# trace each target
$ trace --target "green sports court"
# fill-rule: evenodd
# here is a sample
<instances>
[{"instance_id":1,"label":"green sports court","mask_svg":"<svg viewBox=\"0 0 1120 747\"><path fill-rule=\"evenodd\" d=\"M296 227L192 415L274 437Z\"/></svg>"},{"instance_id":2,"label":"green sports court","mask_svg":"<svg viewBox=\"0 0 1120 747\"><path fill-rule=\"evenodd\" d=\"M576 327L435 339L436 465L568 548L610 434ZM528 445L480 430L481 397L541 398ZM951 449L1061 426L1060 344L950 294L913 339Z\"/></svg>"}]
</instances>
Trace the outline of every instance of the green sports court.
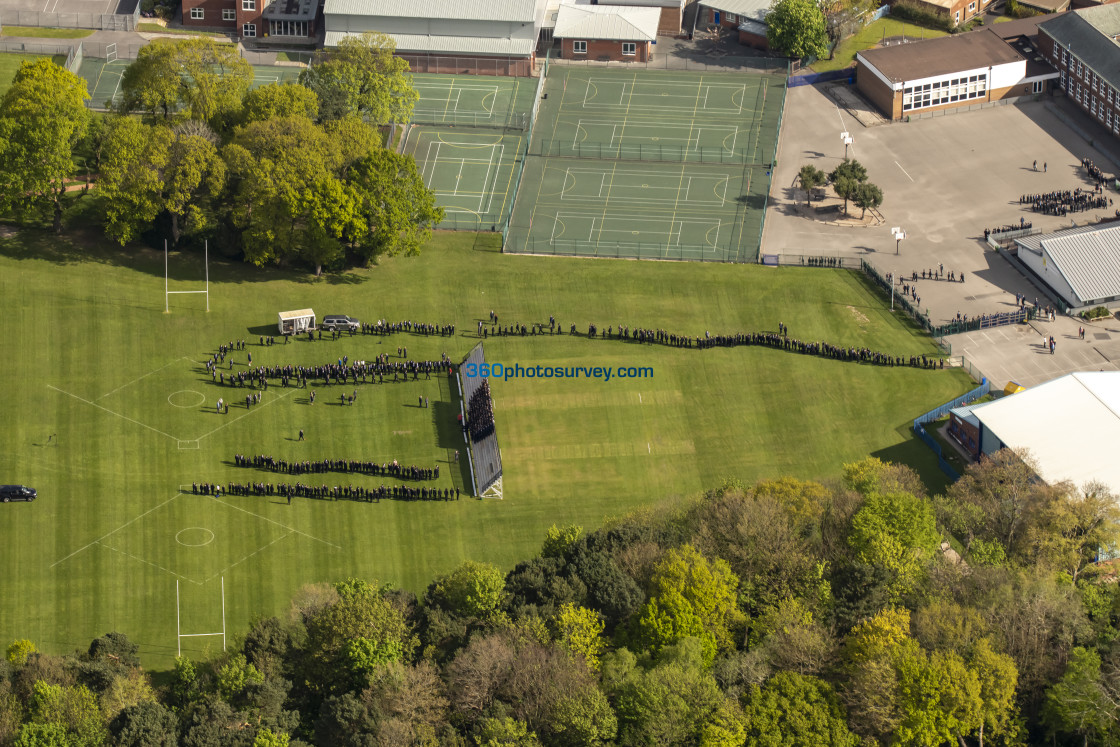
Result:
<instances>
[{"instance_id":1,"label":"green sports court","mask_svg":"<svg viewBox=\"0 0 1120 747\"><path fill-rule=\"evenodd\" d=\"M404 152L414 156L425 184L435 195L436 203L445 209L445 219L440 227L451 229L476 230L497 230L513 199L515 173L523 155L525 134L457 127L443 128L417 126L410 129Z\"/></svg>"},{"instance_id":2,"label":"green sports court","mask_svg":"<svg viewBox=\"0 0 1120 747\"><path fill-rule=\"evenodd\" d=\"M536 83L533 79L430 74L412 74L412 82L420 97L414 108L412 122L420 124L453 125L493 128L527 129L529 112L532 106Z\"/></svg>"},{"instance_id":3,"label":"green sports court","mask_svg":"<svg viewBox=\"0 0 1120 747\"><path fill-rule=\"evenodd\" d=\"M730 262L753 261L757 256L785 90L784 74L704 74L553 67L549 75L510 228L505 238L505 251L523 253Z\"/></svg>"}]
</instances>

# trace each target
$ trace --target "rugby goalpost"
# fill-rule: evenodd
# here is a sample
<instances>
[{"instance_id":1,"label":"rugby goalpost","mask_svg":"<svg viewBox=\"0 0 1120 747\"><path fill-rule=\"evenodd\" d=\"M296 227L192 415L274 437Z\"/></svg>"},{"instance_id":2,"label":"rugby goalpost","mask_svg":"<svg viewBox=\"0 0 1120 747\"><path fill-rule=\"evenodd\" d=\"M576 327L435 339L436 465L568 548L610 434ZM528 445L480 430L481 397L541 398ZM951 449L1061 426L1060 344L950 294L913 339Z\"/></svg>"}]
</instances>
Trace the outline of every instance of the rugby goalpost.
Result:
<instances>
[{"instance_id":1,"label":"rugby goalpost","mask_svg":"<svg viewBox=\"0 0 1120 747\"><path fill-rule=\"evenodd\" d=\"M208 239L204 243L204 260L205 282L205 290L183 291L169 291L169 252L167 239L165 240L165 313L170 313L169 306L169 296L173 294L204 294L206 298L206 311L210 312L209 299L208 262Z\"/></svg>"},{"instance_id":2,"label":"rugby goalpost","mask_svg":"<svg viewBox=\"0 0 1120 747\"><path fill-rule=\"evenodd\" d=\"M176 578L176 614L177 636L177 655L181 656L181 646L182 638L187 637L215 637L220 636L222 640L223 652L225 652L227 643L226 630L225 598L224 591L224 576L221 576L221 583L222 631L215 633L190 633L184 634L181 632L180 599L180 587L179 580Z\"/></svg>"}]
</instances>

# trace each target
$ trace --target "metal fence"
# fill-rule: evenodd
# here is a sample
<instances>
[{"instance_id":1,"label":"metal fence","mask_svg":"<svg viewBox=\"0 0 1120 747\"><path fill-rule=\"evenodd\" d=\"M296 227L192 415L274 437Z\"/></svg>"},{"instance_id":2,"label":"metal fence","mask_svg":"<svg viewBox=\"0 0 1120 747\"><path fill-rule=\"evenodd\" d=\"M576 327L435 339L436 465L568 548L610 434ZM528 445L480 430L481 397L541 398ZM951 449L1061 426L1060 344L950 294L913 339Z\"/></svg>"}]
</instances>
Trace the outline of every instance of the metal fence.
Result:
<instances>
[{"instance_id":1,"label":"metal fence","mask_svg":"<svg viewBox=\"0 0 1120 747\"><path fill-rule=\"evenodd\" d=\"M515 77L532 77L534 69L533 61L529 56L519 57L463 57L427 54L407 53L398 53L396 56L408 61L412 73L426 73L480 75Z\"/></svg>"},{"instance_id":2,"label":"metal fence","mask_svg":"<svg viewBox=\"0 0 1120 747\"><path fill-rule=\"evenodd\" d=\"M841 256L810 255L771 254L762 254L759 263L770 266L791 266L857 270L861 270L861 261L859 257Z\"/></svg>"},{"instance_id":3,"label":"metal fence","mask_svg":"<svg viewBox=\"0 0 1120 747\"><path fill-rule=\"evenodd\" d=\"M500 230L503 238L502 246L504 252L509 234L509 229L520 192L520 187L527 158L539 112L540 105L543 95L543 91L550 63L550 52L545 58L534 95L534 101L530 111L529 121L524 141L525 145L517 167L517 172L512 181L513 185L513 197L509 202L508 210L501 218L501 226Z\"/></svg>"},{"instance_id":4,"label":"metal fence","mask_svg":"<svg viewBox=\"0 0 1120 747\"><path fill-rule=\"evenodd\" d=\"M268 66L284 66L302 69L313 65L314 52L278 50L245 49L243 45L238 44L240 56L253 65ZM284 54L289 60L279 60L277 55Z\"/></svg>"},{"instance_id":5,"label":"metal fence","mask_svg":"<svg viewBox=\"0 0 1120 747\"><path fill-rule=\"evenodd\" d=\"M913 421L913 429L917 436L930 447L937 456L939 468L953 480L959 479L960 475L944 458L942 446L926 432L925 424L936 421L948 414L950 410L974 402L990 392L990 381L985 379L978 387L957 398L921 415Z\"/></svg>"},{"instance_id":6,"label":"metal fence","mask_svg":"<svg viewBox=\"0 0 1120 747\"><path fill-rule=\"evenodd\" d=\"M553 64L558 64L581 67L636 68L654 70L674 70L738 72L749 71L771 73L788 73L790 64L786 58L725 55L717 54L707 55L699 51L688 55L666 54L658 54L656 45L652 57L648 62L630 61L625 62L583 59L553 59Z\"/></svg>"},{"instance_id":7,"label":"metal fence","mask_svg":"<svg viewBox=\"0 0 1120 747\"><path fill-rule=\"evenodd\" d=\"M415 124L460 126L507 131L523 131L529 128L530 112L510 112L504 117L496 117L483 112L459 112L455 111L439 112L414 111L410 119L411 123Z\"/></svg>"},{"instance_id":8,"label":"metal fence","mask_svg":"<svg viewBox=\"0 0 1120 747\"><path fill-rule=\"evenodd\" d=\"M114 31L137 31L140 17L140 5L138 1L135 10L129 14L60 13L8 9L0 11L0 23L6 26L17 26L59 28L75 28Z\"/></svg>"},{"instance_id":9,"label":"metal fence","mask_svg":"<svg viewBox=\"0 0 1120 747\"><path fill-rule=\"evenodd\" d=\"M72 52L73 44L52 44L30 43L0 40L0 52L7 53L20 53L38 55L47 55L51 56L58 55L69 57Z\"/></svg>"},{"instance_id":10,"label":"metal fence","mask_svg":"<svg viewBox=\"0 0 1120 747\"><path fill-rule=\"evenodd\" d=\"M729 250L716 250L709 246L671 245L664 242L602 242L556 239L539 239L529 236L529 227L519 226L507 232L503 244L503 252L514 253L597 258L634 259L725 263L738 262L743 260L732 256Z\"/></svg>"},{"instance_id":11,"label":"metal fence","mask_svg":"<svg viewBox=\"0 0 1120 747\"><path fill-rule=\"evenodd\" d=\"M621 144L616 145L594 142L573 142L570 138L543 140L531 146L529 154L552 158L574 158L596 160L622 160L681 163L686 162L769 166L772 161L772 154L763 153L756 156L745 148L729 149L721 146L699 147L653 144Z\"/></svg>"}]
</instances>

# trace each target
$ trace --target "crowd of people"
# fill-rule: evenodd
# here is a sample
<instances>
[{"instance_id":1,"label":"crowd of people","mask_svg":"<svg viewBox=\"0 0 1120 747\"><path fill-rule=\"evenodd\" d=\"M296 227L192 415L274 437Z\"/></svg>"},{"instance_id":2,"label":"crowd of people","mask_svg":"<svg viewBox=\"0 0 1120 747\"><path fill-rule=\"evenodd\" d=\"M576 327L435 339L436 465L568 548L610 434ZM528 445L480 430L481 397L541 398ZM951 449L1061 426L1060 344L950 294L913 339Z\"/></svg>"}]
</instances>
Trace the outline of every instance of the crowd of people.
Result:
<instances>
[{"instance_id":1,"label":"crowd of people","mask_svg":"<svg viewBox=\"0 0 1120 747\"><path fill-rule=\"evenodd\" d=\"M363 335L388 335L406 333L411 333L424 336L454 337L456 326L451 323L431 323L413 322L409 320L391 323L382 318L375 323L361 323L360 328Z\"/></svg>"},{"instance_id":2,"label":"crowd of people","mask_svg":"<svg viewBox=\"0 0 1120 747\"><path fill-rule=\"evenodd\" d=\"M1086 170L1090 178L1093 179L1099 188L1103 188L1108 179L1101 170L1097 167L1091 159L1087 158L1082 158L1082 165Z\"/></svg>"},{"instance_id":3,"label":"crowd of people","mask_svg":"<svg viewBox=\"0 0 1120 747\"><path fill-rule=\"evenodd\" d=\"M819 256L815 257L802 257L802 264L815 267L828 267L833 268L842 266L842 260L838 257L832 257Z\"/></svg>"},{"instance_id":4,"label":"crowd of people","mask_svg":"<svg viewBox=\"0 0 1120 747\"><path fill-rule=\"evenodd\" d=\"M307 485L298 482L293 484L286 483L276 484L259 482L255 483L228 483L224 486L216 483L201 482L192 484L192 493L196 495L278 496L286 499L289 504L294 496L322 500L349 500L369 502L379 502L383 500L428 501L439 500L443 501L460 500L460 488L418 488L402 485L383 485L373 488L349 485L319 486Z\"/></svg>"},{"instance_id":5,"label":"crowd of people","mask_svg":"<svg viewBox=\"0 0 1120 747\"><path fill-rule=\"evenodd\" d=\"M450 358L444 353L439 360L390 360L388 354L382 354L372 361L350 361L346 355L334 362L317 365L280 365L262 366L225 373L212 364L213 358L205 363L215 383L237 387L256 387L263 390L268 388L270 380L277 382L284 387L306 388L308 384L320 386L374 383L385 383L386 377L391 376L393 382L431 378L432 373L449 373L452 369ZM408 357L406 348L402 357Z\"/></svg>"},{"instance_id":6,"label":"crowd of people","mask_svg":"<svg viewBox=\"0 0 1120 747\"><path fill-rule=\"evenodd\" d=\"M1024 218L1020 218L1020 222L1018 225L1014 224L1008 224L994 229L984 228L984 237L986 241L991 234L996 234L1022 230L1031 230L1033 227L1033 221L1028 221ZM1023 195L1020 199L1020 204L1024 204Z\"/></svg>"},{"instance_id":7,"label":"crowd of people","mask_svg":"<svg viewBox=\"0 0 1120 747\"><path fill-rule=\"evenodd\" d=\"M470 395L468 406L468 419L467 424L472 440L476 443L493 434L495 429L493 407L490 389L487 379L483 379L477 389Z\"/></svg>"},{"instance_id":8,"label":"crowd of people","mask_svg":"<svg viewBox=\"0 0 1120 747\"><path fill-rule=\"evenodd\" d=\"M1063 216L1073 213L1105 208L1112 205L1112 200L1103 194L1103 187L1099 182L1093 190L1078 188L1071 190L1061 190L1038 194L1029 194L1020 196L1020 204L1030 205L1032 211L1054 216Z\"/></svg>"},{"instance_id":9,"label":"crowd of people","mask_svg":"<svg viewBox=\"0 0 1120 747\"><path fill-rule=\"evenodd\" d=\"M838 346L823 342L804 342L783 334L769 332L709 336L697 341L700 349L719 347L750 346L763 346L808 355L824 357L836 360L866 363L884 366L904 366L933 369L938 368L944 369L945 359L924 355L896 356L862 347Z\"/></svg>"},{"instance_id":10,"label":"crowd of people","mask_svg":"<svg viewBox=\"0 0 1120 747\"><path fill-rule=\"evenodd\" d=\"M407 480L433 480L439 478L439 467L427 468L414 465L404 466L396 460L381 463L365 460L347 460L329 459L292 461L261 455L248 457L240 454L234 454L234 461L237 467L251 468L294 475L336 472L390 477Z\"/></svg>"}]
</instances>

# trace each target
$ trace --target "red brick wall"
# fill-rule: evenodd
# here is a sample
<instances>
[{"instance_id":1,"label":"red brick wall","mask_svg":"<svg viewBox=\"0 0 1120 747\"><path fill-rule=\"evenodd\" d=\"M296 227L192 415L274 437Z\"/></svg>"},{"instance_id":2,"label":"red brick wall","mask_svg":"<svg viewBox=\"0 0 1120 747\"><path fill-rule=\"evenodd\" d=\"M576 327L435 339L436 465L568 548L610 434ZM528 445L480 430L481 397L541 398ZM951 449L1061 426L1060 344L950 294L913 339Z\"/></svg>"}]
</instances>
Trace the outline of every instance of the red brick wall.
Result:
<instances>
[{"instance_id":1,"label":"red brick wall","mask_svg":"<svg viewBox=\"0 0 1120 747\"><path fill-rule=\"evenodd\" d=\"M255 24L256 30L256 34L255 39L262 39L267 29L267 22L262 19L263 9L268 0L254 0L254 10L243 10L243 0L233 0L236 4L237 18L237 23L236 25L238 34L243 36L242 32L245 24L250 23Z\"/></svg>"},{"instance_id":2,"label":"red brick wall","mask_svg":"<svg viewBox=\"0 0 1120 747\"><path fill-rule=\"evenodd\" d=\"M857 62L857 70L856 81L857 87L879 110L884 115L893 121L901 117L902 100L902 93L898 91L897 96L894 91L861 63Z\"/></svg>"},{"instance_id":3,"label":"red brick wall","mask_svg":"<svg viewBox=\"0 0 1120 747\"><path fill-rule=\"evenodd\" d=\"M766 35L761 35L746 31L738 31L739 42L747 46L765 51L769 51L769 44Z\"/></svg>"},{"instance_id":4,"label":"red brick wall","mask_svg":"<svg viewBox=\"0 0 1120 747\"><path fill-rule=\"evenodd\" d=\"M587 52L578 54L573 51L575 39L562 39L562 56L567 59L586 59L594 61L602 59L624 62L645 62L649 60L651 43L642 41L636 42L636 55L622 55L622 42L617 41L587 40Z\"/></svg>"},{"instance_id":5,"label":"red brick wall","mask_svg":"<svg viewBox=\"0 0 1120 747\"><path fill-rule=\"evenodd\" d=\"M980 441L979 430L974 426L951 413L950 416L950 432L964 449L969 452L973 459L977 459L979 454L980 446ZM972 445L968 444L971 437Z\"/></svg>"},{"instance_id":6,"label":"red brick wall","mask_svg":"<svg viewBox=\"0 0 1120 747\"><path fill-rule=\"evenodd\" d=\"M1050 61L1059 72L1066 74L1065 90L1069 99L1085 112L1088 117L1096 119L1100 125L1116 134L1120 129L1116 122L1120 117L1120 92L1113 91L1112 102L1108 100L1109 88L1108 84L1082 65L1079 74L1076 62L1076 47L1067 56L1067 62L1062 63L1062 48L1040 27L1037 39L1037 47Z\"/></svg>"},{"instance_id":7,"label":"red brick wall","mask_svg":"<svg viewBox=\"0 0 1120 747\"><path fill-rule=\"evenodd\" d=\"M235 27L237 21L222 21L222 9L234 9L234 0L182 0L182 17L184 26L231 29ZM190 18L192 8L202 8L204 12L204 18L200 20L194 20Z\"/></svg>"},{"instance_id":8,"label":"red brick wall","mask_svg":"<svg viewBox=\"0 0 1120 747\"><path fill-rule=\"evenodd\" d=\"M740 20L736 15L734 21L728 21L729 14L725 12L712 9L708 9L707 22L709 25L716 24L715 17L718 12L720 18L719 25L727 29L737 30Z\"/></svg>"}]
</instances>

